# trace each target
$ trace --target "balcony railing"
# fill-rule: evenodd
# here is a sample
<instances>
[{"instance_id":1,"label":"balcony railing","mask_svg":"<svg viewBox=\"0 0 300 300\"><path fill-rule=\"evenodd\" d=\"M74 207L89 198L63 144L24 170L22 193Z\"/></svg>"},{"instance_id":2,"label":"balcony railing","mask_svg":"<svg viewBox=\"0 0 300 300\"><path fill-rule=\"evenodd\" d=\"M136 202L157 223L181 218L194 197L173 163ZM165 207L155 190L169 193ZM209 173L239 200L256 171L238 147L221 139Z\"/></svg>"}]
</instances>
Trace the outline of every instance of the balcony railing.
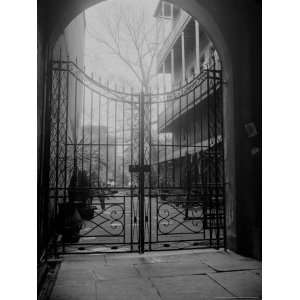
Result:
<instances>
[{"instance_id":1,"label":"balcony railing","mask_svg":"<svg viewBox=\"0 0 300 300\"><path fill-rule=\"evenodd\" d=\"M206 139L196 143L197 144L190 144L186 145L183 143L180 147L179 145L175 145L171 147L167 147L166 151L164 145L161 146L158 157L154 157L152 161L155 165L157 162L161 163L166 161L170 161L178 159L183 159L187 153L191 155L195 153L207 151L209 146L211 148L218 144L222 143L223 139L221 134L216 135L218 136L214 136L209 139L210 140Z\"/></svg>"},{"instance_id":2,"label":"balcony railing","mask_svg":"<svg viewBox=\"0 0 300 300\"><path fill-rule=\"evenodd\" d=\"M196 105L203 101L210 95L211 95L221 87L221 70L212 70L206 69L193 80L181 88L167 95L168 103L165 110L160 113L158 117L158 124L160 132L164 132L168 131L167 127L169 126L177 119L182 115L186 113L190 110Z\"/></svg>"},{"instance_id":3,"label":"balcony railing","mask_svg":"<svg viewBox=\"0 0 300 300\"><path fill-rule=\"evenodd\" d=\"M158 69L159 67L163 62L167 56L171 48L175 43L180 36L181 32L183 31L185 27L188 23L191 18L191 16L184 11L182 9L181 11L172 30L166 39L163 43L158 53L157 58L157 65Z\"/></svg>"}]
</instances>

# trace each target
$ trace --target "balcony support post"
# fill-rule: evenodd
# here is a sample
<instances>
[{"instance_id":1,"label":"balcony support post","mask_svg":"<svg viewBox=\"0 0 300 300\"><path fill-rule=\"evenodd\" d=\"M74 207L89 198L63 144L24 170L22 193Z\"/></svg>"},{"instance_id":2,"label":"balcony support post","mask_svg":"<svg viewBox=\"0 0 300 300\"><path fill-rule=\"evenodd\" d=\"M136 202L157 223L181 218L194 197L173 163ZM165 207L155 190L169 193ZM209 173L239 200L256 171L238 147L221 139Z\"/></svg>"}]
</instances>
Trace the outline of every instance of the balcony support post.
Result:
<instances>
[{"instance_id":1,"label":"balcony support post","mask_svg":"<svg viewBox=\"0 0 300 300\"><path fill-rule=\"evenodd\" d=\"M172 48L171 51L171 83L173 89L174 86L175 79L174 76L174 48Z\"/></svg>"},{"instance_id":2,"label":"balcony support post","mask_svg":"<svg viewBox=\"0 0 300 300\"><path fill-rule=\"evenodd\" d=\"M193 21L195 22L195 40L196 44L195 46L196 58L195 56L196 60L196 72L194 73L199 74L200 72L200 52L199 35L199 24L197 20Z\"/></svg>"},{"instance_id":3,"label":"balcony support post","mask_svg":"<svg viewBox=\"0 0 300 300\"><path fill-rule=\"evenodd\" d=\"M163 0L161 3L162 12L161 10L162 16L162 26L163 28L162 27L163 35L163 40L164 42L166 38L165 31L165 3Z\"/></svg>"},{"instance_id":4,"label":"balcony support post","mask_svg":"<svg viewBox=\"0 0 300 300\"><path fill-rule=\"evenodd\" d=\"M185 46L184 31L181 34L181 48L182 52L181 50L182 58L182 82L184 85L185 81L185 68L186 70L185 63Z\"/></svg>"},{"instance_id":5,"label":"balcony support post","mask_svg":"<svg viewBox=\"0 0 300 300\"><path fill-rule=\"evenodd\" d=\"M166 85L165 72L166 72L165 67L165 61L164 61L162 66L163 70L163 89L164 93L166 89Z\"/></svg>"}]
</instances>

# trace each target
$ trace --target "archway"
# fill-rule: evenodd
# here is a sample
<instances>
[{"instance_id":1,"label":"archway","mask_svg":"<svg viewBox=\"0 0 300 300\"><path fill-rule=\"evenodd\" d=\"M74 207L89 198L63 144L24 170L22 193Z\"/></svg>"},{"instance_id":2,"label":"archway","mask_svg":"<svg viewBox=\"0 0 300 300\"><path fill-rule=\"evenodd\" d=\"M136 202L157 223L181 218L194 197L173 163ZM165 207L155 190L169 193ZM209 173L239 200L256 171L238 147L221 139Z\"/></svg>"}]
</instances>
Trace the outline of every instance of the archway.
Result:
<instances>
[{"instance_id":1,"label":"archway","mask_svg":"<svg viewBox=\"0 0 300 300\"><path fill-rule=\"evenodd\" d=\"M172 2L185 10L198 20L216 46L219 52L223 63L225 84L224 89L224 114L225 136L226 177L227 187L227 208L226 208L228 243L229 248L234 249L239 248L237 244L237 235L241 235L244 231L240 229L238 234L236 226L237 214L242 218L243 212L237 207L236 198L244 198L244 201L248 206L251 201L252 196L257 197L257 186L255 191L247 195L248 189L243 190L245 186L244 176L238 177L243 171L242 161L249 156L248 150L251 146L245 138L242 127L248 121L254 120L254 122L259 123L259 116L251 101L254 95L256 104L260 101L256 94L259 87L254 79L256 66L251 67L254 58L247 48L256 37L255 32L257 28L249 29L255 20L253 20L253 16L256 11L256 7L254 1L244 1L248 3L237 5L234 0L225 4L220 1L213 3L210 1L188 1L174 0ZM69 1L65 1L62 5L60 2L48 3L48 28L46 28L48 45L52 45L59 33L74 17L87 8L102 1ZM248 175L251 171L254 175L260 170L246 163L245 169ZM243 44L237 45L236 38L241 38L249 30L250 34L242 39ZM235 8L233 19L229 21L225 15ZM237 104L238 99L241 100L240 105L243 105L243 109L238 117L237 113L238 109ZM246 62L245 67L251 71L243 75L243 70L241 66L241 62ZM255 244L252 248L259 248L257 242L254 237L253 242ZM255 182L255 178L251 177L251 183ZM249 253L260 251L251 249ZM241 146L236 143L238 139ZM247 144L242 144L244 140ZM235 179L239 178L239 182Z\"/></svg>"}]
</instances>

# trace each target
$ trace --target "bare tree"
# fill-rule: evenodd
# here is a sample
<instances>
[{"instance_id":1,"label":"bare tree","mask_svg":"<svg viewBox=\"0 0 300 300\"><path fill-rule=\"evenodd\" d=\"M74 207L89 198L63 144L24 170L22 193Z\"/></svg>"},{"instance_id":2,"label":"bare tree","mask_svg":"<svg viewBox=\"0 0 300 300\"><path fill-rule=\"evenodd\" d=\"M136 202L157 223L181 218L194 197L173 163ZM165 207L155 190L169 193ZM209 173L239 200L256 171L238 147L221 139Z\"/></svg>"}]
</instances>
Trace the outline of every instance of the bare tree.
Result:
<instances>
[{"instance_id":1,"label":"bare tree","mask_svg":"<svg viewBox=\"0 0 300 300\"><path fill-rule=\"evenodd\" d=\"M156 74L155 71L155 63L159 45L158 40L158 29L154 20L150 20L145 16L147 15L143 7L125 7L121 4L116 8L115 8L113 13L100 19L95 18L95 22L87 30L88 34L95 39L100 46L105 48L110 54L118 57L119 59L135 77L141 86L146 90L149 88L151 81Z\"/></svg>"}]
</instances>

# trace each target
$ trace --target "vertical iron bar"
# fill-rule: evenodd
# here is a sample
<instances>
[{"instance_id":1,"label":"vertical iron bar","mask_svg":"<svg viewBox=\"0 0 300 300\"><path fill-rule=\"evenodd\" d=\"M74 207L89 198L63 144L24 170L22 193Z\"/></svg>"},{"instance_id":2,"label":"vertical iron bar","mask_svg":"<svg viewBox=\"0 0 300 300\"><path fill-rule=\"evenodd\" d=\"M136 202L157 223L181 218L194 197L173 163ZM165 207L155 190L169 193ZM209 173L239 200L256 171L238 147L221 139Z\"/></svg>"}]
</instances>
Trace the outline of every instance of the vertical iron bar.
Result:
<instances>
[{"instance_id":1,"label":"vertical iron bar","mask_svg":"<svg viewBox=\"0 0 300 300\"><path fill-rule=\"evenodd\" d=\"M45 137L43 137L38 148L38 157L40 158L38 163L37 194L39 198L37 205L37 236L38 250L37 263L43 255L42 251L45 251L45 236L46 238L45 229L44 217L46 198L44 192L46 188L44 184L45 179L43 170L47 169L46 168L45 164L45 155L47 152L44 147L45 145ZM49 54L49 45L45 51L45 55L43 60L42 83L42 97L41 110L42 114L41 117L40 132L44 134L45 132L46 134L45 121L48 118L45 114L46 103L48 94L48 84L47 77Z\"/></svg>"},{"instance_id":2,"label":"vertical iron bar","mask_svg":"<svg viewBox=\"0 0 300 300\"><path fill-rule=\"evenodd\" d=\"M193 155L191 155L191 171L195 171L191 174L191 187L193 190L193 183L195 187L195 193L191 195L192 204L192 208L193 208L199 204L199 196L198 181L197 183L198 178L196 177L196 173L198 174L197 154L196 137L196 112L195 114L196 106L196 101L195 96L196 98L195 89L197 87L193 87L192 96L193 94L193 141L194 145L193 150ZM195 80L195 76L193 74L193 80ZM191 139L189 140L192 140L192 136Z\"/></svg>"},{"instance_id":3,"label":"vertical iron bar","mask_svg":"<svg viewBox=\"0 0 300 300\"><path fill-rule=\"evenodd\" d=\"M46 262L48 258L49 230L50 232L49 225L49 213L50 191L50 178L49 180L50 175L51 143L51 124L52 126L51 117L53 101L53 92L52 88L53 82L53 53L50 54L50 50L48 48L47 71L47 86L46 109L45 114L46 118L45 123L46 124L45 129L45 155L46 165L43 176L45 179L45 199L46 199L44 216L45 238Z\"/></svg>"},{"instance_id":4,"label":"vertical iron bar","mask_svg":"<svg viewBox=\"0 0 300 300\"><path fill-rule=\"evenodd\" d=\"M160 188L160 160L159 162L160 155L160 151L159 153L160 149L159 144L160 143L159 138L159 100L157 103L157 187Z\"/></svg>"},{"instance_id":5,"label":"vertical iron bar","mask_svg":"<svg viewBox=\"0 0 300 300\"><path fill-rule=\"evenodd\" d=\"M157 144L156 148L157 152L157 181L156 186L159 192L160 182L160 177L159 173L160 171L159 152L159 102L160 102L158 98L156 108L156 116L157 134ZM159 194L157 193L155 198L156 200L156 225L155 223L156 229L156 241L158 241L158 225L159 227L158 218L159 214L158 213L158 200ZM158 86L157 93L158 95L159 93L159 88ZM158 97L159 99L159 96Z\"/></svg>"},{"instance_id":6,"label":"vertical iron bar","mask_svg":"<svg viewBox=\"0 0 300 300\"><path fill-rule=\"evenodd\" d=\"M114 135L114 186L116 186L116 176L117 160L117 101L115 101L115 108L114 115L115 115L114 133L115 137Z\"/></svg>"},{"instance_id":7,"label":"vertical iron bar","mask_svg":"<svg viewBox=\"0 0 300 300\"><path fill-rule=\"evenodd\" d=\"M207 99L206 97L207 103L207 123L208 137L207 135L208 146L207 150L208 154L208 166L207 164L208 170L208 176L207 185L209 201L209 227L210 245L211 248L212 244L212 214L213 210L212 205L211 184L211 165L210 136L210 98L209 100L210 94L210 84L209 69L208 66L206 71L207 75Z\"/></svg>"},{"instance_id":8,"label":"vertical iron bar","mask_svg":"<svg viewBox=\"0 0 300 300\"><path fill-rule=\"evenodd\" d=\"M82 153L81 170L83 173L84 167L84 159L85 141L85 84L83 84L83 97L82 114ZM84 70L85 72L85 67Z\"/></svg>"},{"instance_id":9,"label":"vertical iron bar","mask_svg":"<svg viewBox=\"0 0 300 300\"><path fill-rule=\"evenodd\" d=\"M59 142L60 122L60 113L61 83L61 63L62 65L61 48L60 51L59 61L58 80L58 88L57 105L56 126L56 156L55 177L56 178L55 185L55 195L54 216L55 227L54 240L54 247L55 257L57 257L57 226L56 222L57 216L58 194L59 176L59 148L60 140Z\"/></svg>"},{"instance_id":10,"label":"vertical iron bar","mask_svg":"<svg viewBox=\"0 0 300 300\"><path fill-rule=\"evenodd\" d=\"M182 119L181 112L182 96L183 90L184 89L180 88L179 109L179 144L179 184L181 188L182 186L182 151Z\"/></svg>"},{"instance_id":11,"label":"vertical iron bar","mask_svg":"<svg viewBox=\"0 0 300 300\"><path fill-rule=\"evenodd\" d=\"M175 185L175 167L174 150L174 142L175 144L174 132L172 132L172 185L174 189ZM174 104L175 98L172 101L172 113L171 120L174 120ZM173 96L175 97L175 95Z\"/></svg>"},{"instance_id":12,"label":"vertical iron bar","mask_svg":"<svg viewBox=\"0 0 300 300\"><path fill-rule=\"evenodd\" d=\"M139 251L141 254L144 253L144 199L144 146L144 95L143 90L140 95L140 137L139 146L140 144L139 151L139 196L140 194L139 201Z\"/></svg>"},{"instance_id":13,"label":"vertical iron bar","mask_svg":"<svg viewBox=\"0 0 300 300\"><path fill-rule=\"evenodd\" d=\"M93 94L93 90L91 90L91 99L90 116L90 150L89 157L90 155L89 175L90 173L89 180L89 185L91 188L92 184L92 162L93 156L92 158L93 144L93 110L93 101L94 103ZM94 78L93 74L91 75L92 79Z\"/></svg>"},{"instance_id":14,"label":"vertical iron bar","mask_svg":"<svg viewBox=\"0 0 300 300\"><path fill-rule=\"evenodd\" d=\"M156 196L156 242L160 241L159 240L159 207L160 209L159 205L158 194Z\"/></svg>"},{"instance_id":15,"label":"vertical iron bar","mask_svg":"<svg viewBox=\"0 0 300 300\"><path fill-rule=\"evenodd\" d=\"M73 135L74 141L73 158L73 169L75 173L76 183L77 185L77 90L78 80L79 79L75 78L75 87L74 112L74 137ZM76 66L77 64L77 56L76 58Z\"/></svg>"},{"instance_id":16,"label":"vertical iron bar","mask_svg":"<svg viewBox=\"0 0 300 300\"><path fill-rule=\"evenodd\" d=\"M125 187L124 179L125 173L124 169L125 167L125 163L124 159L125 153L125 140L124 136L125 132L125 126L124 122L125 114L125 104L123 101L122 106L122 187ZM125 91L123 86L123 95L124 93ZM125 96L125 95L122 96L126 97Z\"/></svg>"},{"instance_id":17,"label":"vertical iron bar","mask_svg":"<svg viewBox=\"0 0 300 300\"><path fill-rule=\"evenodd\" d=\"M97 185L99 189L100 185L100 180L101 180L100 176L100 172L101 154L101 145L100 147L101 139L101 96L99 93L98 106L98 180L97 178L98 183ZM101 86L101 78L99 78L99 83Z\"/></svg>"},{"instance_id":18,"label":"vertical iron bar","mask_svg":"<svg viewBox=\"0 0 300 300\"><path fill-rule=\"evenodd\" d=\"M216 83L216 76L215 63L215 59L213 62L213 87L214 107L214 158L214 173L215 189L215 193L214 193L216 204L215 202L216 208L216 233L217 245L217 249L219 249L220 243L220 238L219 217L219 180L218 155L217 134L218 134L217 129L217 104Z\"/></svg>"},{"instance_id":19,"label":"vertical iron bar","mask_svg":"<svg viewBox=\"0 0 300 300\"><path fill-rule=\"evenodd\" d=\"M189 145L190 137L189 139L190 127L189 129L190 125L189 119L187 122L187 125L186 130L187 128L186 135L186 146L185 144L186 149L185 149L189 156ZM186 93L186 103L185 112L188 116L189 112L189 93L190 92Z\"/></svg>"},{"instance_id":20,"label":"vertical iron bar","mask_svg":"<svg viewBox=\"0 0 300 300\"><path fill-rule=\"evenodd\" d=\"M148 193L149 209L149 249L151 252L152 244L151 246L152 238L152 96L151 91L150 89L149 96L149 114L150 112L149 121L149 164L150 168L149 177L149 189Z\"/></svg>"},{"instance_id":21,"label":"vertical iron bar","mask_svg":"<svg viewBox=\"0 0 300 300\"><path fill-rule=\"evenodd\" d=\"M106 96L106 105L107 103L106 112L106 116L107 120L106 125L107 125L106 132L106 188L108 188L108 166L109 156L108 158L109 152L108 146L109 142L109 129L108 131L109 125L109 99L107 95ZM109 90L109 81L107 81L107 87Z\"/></svg>"},{"instance_id":22,"label":"vertical iron bar","mask_svg":"<svg viewBox=\"0 0 300 300\"><path fill-rule=\"evenodd\" d=\"M130 203L130 242L131 252L133 249L133 219L134 215L133 196L133 174L134 173L130 172L130 196L131 194ZM130 117L131 115L130 122L130 137L131 141L130 146L130 165L134 164L133 163L133 118L133 90L131 87L131 95L130 112L131 110Z\"/></svg>"},{"instance_id":23,"label":"vertical iron bar","mask_svg":"<svg viewBox=\"0 0 300 300\"><path fill-rule=\"evenodd\" d=\"M196 87L194 87L193 90L193 132L194 148L194 155L197 155L196 136L196 98L195 100L196 95L195 91ZM196 167L195 165L194 167ZM197 182L196 183L197 185Z\"/></svg>"},{"instance_id":24,"label":"vertical iron bar","mask_svg":"<svg viewBox=\"0 0 300 300\"><path fill-rule=\"evenodd\" d=\"M222 187L223 207L223 232L224 248L226 251L227 247L227 237L226 216L226 199L225 178L225 153L224 146L225 148L224 137L224 116L223 109L224 105L223 94L223 72L221 67L220 74L220 96L221 104L220 102L222 116L221 117L221 130L222 142L220 152L221 150L221 159L220 157L222 164L222 182L221 180Z\"/></svg>"},{"instance_id":25,"label":"vertical iron bar","mask_svg":"<svg viewBox=\"0 0 300 300\"><path fill-rule=\"evenodd\" d=\"M167 176L168 174L167 169L168 165L167 158L167 136L166 132L167 114L167 108L166 99L164 99L164 120L165 125L164 140L164 158L165 156L164 165L164 183L165 189L167 186Z\"/></svg>"},{"instance_id":26,"label":"vertical iron bar","mask_svg":"<svg viewBox=\"0 0 300 300\"><path fill-rule=\"evenodd\" d=\"M69 92L69 63L67 63L67 68L66 91L66 100L65 98L66 104L66 115L65 120L66 124L65 137L65 147L64 166L64 204L66 203L67 191L67 164L68 142L68 116ZM63 252L65 252L65 244L64 239L62 239L63 247ZM67 57L67 61L69 61L69 57Z\"/></svg>"},{"instance_id":27,"label":"vertical iron bar","mask_svg":"<svg viewBox=\"0 0 300 300\"><path fill-rule=\"evenodd\" d=\"M121 213L123 213L124 223L123 238L123 244L127 243L126 242L126 224L127 226L126 221L126 197L124 194L123 199L123 209L122 207L123 212Z\"/></svg>"},{"instance_id":28,"label":"vertical iron bar","mask_svg":"<svg viewBox=\"0 0 300 300\"><path fill-rule=\"evenodd\" d=\"M74 137L73 163L73 172L75 175L75 187L77 187L78 181L78 167L77 162L78 164L77 157L77 98L78 80L76 76L75 81L75 86L74 111L74 135L73 139ZM76 67L77 65L77 56L76 58Z\"/></svg>"},{"instance_id":29,"label":"vertical iron bar","mask_svg":"<svg viewBox=\"0 0 300 300\"><path fill-rule=\"evenodd\" d=\"M204 197L203 206L203 211L204 221L203 219L204 225L204 233L203 237L205 241L206 238L207 220L207 193L205 184L206 182L204 176L205 176L204 171L204 155L203 136L203 109L200 109L200 158L200 174L201 180L200 178L201 186L201 194L202 200ZM203 82L201 82L200 85L200 92L199 90L200 96L200 101L202 101L202 86Z\"/></svg>"}]
</instances>

